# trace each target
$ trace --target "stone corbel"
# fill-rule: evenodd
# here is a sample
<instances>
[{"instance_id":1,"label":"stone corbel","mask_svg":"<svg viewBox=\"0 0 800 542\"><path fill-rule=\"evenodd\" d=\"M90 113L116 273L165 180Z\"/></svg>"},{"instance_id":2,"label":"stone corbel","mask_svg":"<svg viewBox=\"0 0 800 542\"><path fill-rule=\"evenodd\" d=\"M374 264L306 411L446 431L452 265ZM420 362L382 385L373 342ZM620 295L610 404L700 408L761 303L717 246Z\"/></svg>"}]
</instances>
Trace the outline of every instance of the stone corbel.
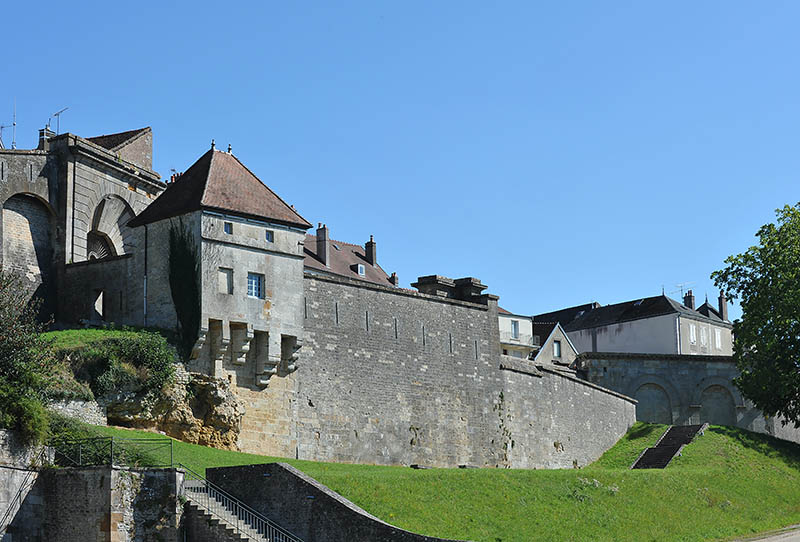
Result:
<instances>
[{"instance_id":1,"label":"stone corbel","mask_svg":"<svg viewBox=\"0 0 800 542\"><path fill-rule=\"evenodd\" d=\"M197 359L207 339L208 331L208 327L202 325L199 331L197 339L194 344L190 355L191 360Z\"/></svg>"},{"instance_id":2,"label":"stone corbel","mask_svg":"<svg viewBox=\"0 0 800 542\"><path fill-rule=\"evenodd\" d=\"M233 350L232 355L232 363L235 365L244 365L246 362L246 357L250 349L251 342L254 337L253 325L247 324L245 329L237 329L235 341L232 345Z\"/></svg>"},{"instance_id":3,"label":"stone corbel","mask_svg":"<svg viewBox=\"0 0 800 542\"><path fill-rule=\"evenodd\" d=\"M222 327L222 332L217 342L212 349L211 356L214 361L214 372L213 376L219 378L223 376L224 361L225 357L228 352L231 343L230 330L227 322L223 322Z\"/></svg>"},{"instance_id":4,"label":"stone corbel","mask_svg":"<svg viewBox=\"0 0 800 542\"><path fill-rule=\"evenodd\" d=\"M291 352L288 357L286 361L287 365L286 366L287 372L294 372L297 368L297 361L300 357L299 352L301 350L303 343L303 338L296 338L295 342L292 346Z\"/></svg>"}]
</instances>

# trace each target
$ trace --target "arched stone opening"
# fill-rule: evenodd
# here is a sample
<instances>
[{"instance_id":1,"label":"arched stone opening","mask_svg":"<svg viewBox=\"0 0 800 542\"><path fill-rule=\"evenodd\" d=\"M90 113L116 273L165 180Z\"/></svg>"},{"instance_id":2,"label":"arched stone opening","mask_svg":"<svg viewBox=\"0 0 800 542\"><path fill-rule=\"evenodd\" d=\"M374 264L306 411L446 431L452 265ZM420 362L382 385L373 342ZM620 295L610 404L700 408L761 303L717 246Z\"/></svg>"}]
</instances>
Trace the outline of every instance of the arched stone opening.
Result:
<instances>
[{"instance_id":1,"label":"arched stone opening","mask_svg":"<svg viewBox=\"0 0 800 542\"><path fill-rule=\"evenodd\" d=\"M701 393L700 412L700 422L716 425L721 425L736 426L736 410L733 396L727 388L718 384L714 384L705 388Z\"/></svg>"},{"instance_id":2,"label":"arched stone opening","mask_svg":"<svg viewBox=\"0 0 800 542\"><path fill-rule=\"evenodd\" d=\"M672 406L669 396L665 389L655 383L649 382L641 385L635 392L634 397L638 402L636 409L636 416L637 420L650 423L658 423L671 425L673 423Z\"/></svg>"},{"instance_id":3,"label":"arched stone opening","mask_svg":"<svg viewBox=\"0 0 800 542\"><path fill-rule=\"evenodd\" d=\"M43 303L40 313L44 318L53 313L54 303L52 292L55 281L53 266L54 242L54 215L49 205L32 194L16 194L4 201L2 209L2 243L3 267L20 275L29 286L33 296L42 299Z\"/></svg>"},{"instance_id":4,"label":"arched stone opening","mask_svg":"<svg viewBox=\"0 0 800 542\"><path fill-rule=\"evenodd\" d=\"M94 259L101 259L109 256L127 254L131 252L133 247L133 230L126 225L135 215L129 204L119 196L109 195L101 199L94 212L91 231L87 235L87 259L91 259L94 250Z\"/></svg>"}]
</instances>

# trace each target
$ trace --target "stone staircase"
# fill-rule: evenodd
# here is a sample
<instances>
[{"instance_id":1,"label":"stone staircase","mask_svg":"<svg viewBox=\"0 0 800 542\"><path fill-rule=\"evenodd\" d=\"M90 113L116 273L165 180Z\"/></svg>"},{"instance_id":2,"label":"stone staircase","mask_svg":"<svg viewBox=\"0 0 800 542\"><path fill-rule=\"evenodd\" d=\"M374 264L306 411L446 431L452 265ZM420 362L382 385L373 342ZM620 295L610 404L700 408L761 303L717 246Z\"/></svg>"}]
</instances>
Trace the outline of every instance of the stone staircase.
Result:
<instances>
[{"instance_id":1,"label":"stone staircase","mask_svg":"<svg viewBox=\"0 0 800 542\"><path fill-rule=\"evenodd\" d=\"M684 446L690 443L698 434L702 434L708 424L700 425L674 426L669 427L656 443L654 447L647 448L640 455L631 467L631 469L662 469L666 467L675 456L679 455Z\"/></svg>"},{"instance_id":2,"label":"stone staircase","mask_svg":"<svg viewBox=\"0 0 800 542\"><path fill-rule=\"evenodd\" d=\"M302 542L302 541L261 515L213 485L203 478L186 469L189 475L184 479L183 488L188 508L192 513L196 514L212 529L216 532L215 540L236 541L271 542Z\"/></svg>"}]
</instances>

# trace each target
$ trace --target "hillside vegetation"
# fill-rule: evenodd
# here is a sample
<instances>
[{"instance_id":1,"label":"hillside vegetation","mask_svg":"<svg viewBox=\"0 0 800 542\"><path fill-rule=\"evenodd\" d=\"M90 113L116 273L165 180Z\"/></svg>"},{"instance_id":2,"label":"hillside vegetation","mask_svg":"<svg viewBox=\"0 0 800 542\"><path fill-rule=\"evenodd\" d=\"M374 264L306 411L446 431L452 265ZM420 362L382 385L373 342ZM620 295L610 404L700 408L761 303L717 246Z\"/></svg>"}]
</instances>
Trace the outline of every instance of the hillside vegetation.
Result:
<instances>
[{"instance_id":1,"label":"hillside vegetation","mask_svg":"<svg viewBox=\"0 0 800 542\"><path fill-rule=\"evenodd\" d=\"M174 442L175 460L201 473L208 467L279 461L288 462L387 522L412 531L435 536L484 542L535 541L684 541L717 540L743 536L800 522L800 446L729 427L712 427L698 438L666 470L632 471L628 468L645 447L655 442L666 427L637 423L626 436L592 466L579 470L449 469L414 470L410 468L309 462L251 455ZM115 436L164 438L156 434L112 428L85 427L81 431Z\"/></svg>"}]
</instances>

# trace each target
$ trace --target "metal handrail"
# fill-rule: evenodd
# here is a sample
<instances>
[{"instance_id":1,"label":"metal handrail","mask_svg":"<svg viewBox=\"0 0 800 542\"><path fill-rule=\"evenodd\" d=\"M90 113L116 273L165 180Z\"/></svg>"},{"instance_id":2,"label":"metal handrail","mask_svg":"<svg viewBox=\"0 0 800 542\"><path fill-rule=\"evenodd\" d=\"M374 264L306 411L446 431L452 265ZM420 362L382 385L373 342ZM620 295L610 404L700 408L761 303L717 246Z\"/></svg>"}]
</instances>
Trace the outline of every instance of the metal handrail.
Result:
<instances>
[{"instance_id":1,"label":"metal handrail","mask_svg":"<svg viewBox=\"0 0 800 542\"><path fill-rule=\"evenodd\" d=\"M200 483L200 490L185 490L183 496L201 506L211 514L232 527L240 534L256 540L267 540L271 542L304 542L299 538L286 530L209 481L183 464L177 462L176 466L186 471L185 480L193 480Z\"/></svg>"},{"instance_id":2,"label":"metal handrail","mask_svg":"<svg viewBox=\"0 0 800 542\"><path fill-rule=\"evenodd\" d=\"M33 470L28 470L26 475L21 484L14 498L9 504L2 518L0 518L0 538L4 538L2 536L10 525L17 511L21 508L24 489L33 487L35 480L32 480L37 471ZM43 464L47 456L47 448L43 448L39 454L32 463Z\"/></svg>"},{"instance_id":3,"label":"metal handrail","mask_svg":"<svg viewBox=\"0 0 800 542\"><path fill-rule=\"evenodd\" d=\"M150 439L146 438L100 437L87 437L85 438L68 438L51 440L47 445L54 450L54 463L65 462L70 466L127 465L128 461L133 452L136 460L132 466L169 467L173 465L174 459L173 439L161 438ZM169 446L169 458L162 461L152 461L152 457L148 457L147 453L165 449ZM138 450L131 449L130 445L140 446L147 445ZM136 456L137 451L140 455Z\"/></svg>"}]
</instances>

